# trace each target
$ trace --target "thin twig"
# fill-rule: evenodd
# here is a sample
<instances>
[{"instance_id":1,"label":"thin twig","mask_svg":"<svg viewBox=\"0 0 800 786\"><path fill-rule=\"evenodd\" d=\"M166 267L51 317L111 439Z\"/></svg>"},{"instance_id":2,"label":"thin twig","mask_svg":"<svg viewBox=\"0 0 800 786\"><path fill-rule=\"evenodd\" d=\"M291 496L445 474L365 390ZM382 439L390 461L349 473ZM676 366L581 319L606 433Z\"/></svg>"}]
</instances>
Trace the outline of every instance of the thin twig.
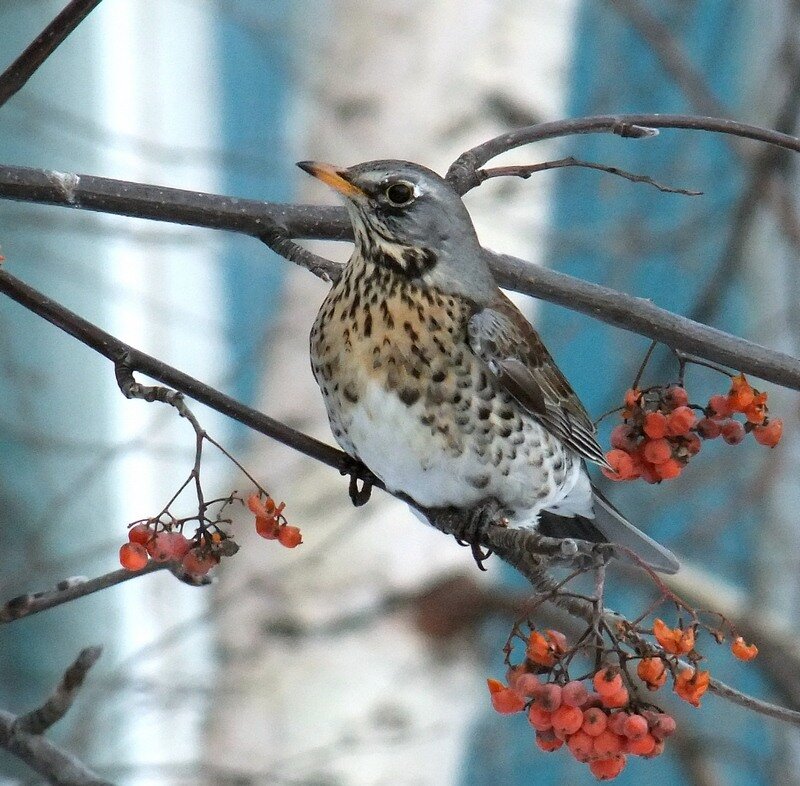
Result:
<instances>
[{"instance_id":1,"label":"thin twig","mask_svg":"<svg viewBox=\"0 0 800 786\"><path fill-rule=\"evenodd\" d=\"M22 88L34 73L91 11L99 4L101 0L72 0L68 4L9 67L0 76L0 108L4 105L12 96Z\"/></svg>"},{"instance_id":2,"label":"thin twig","mask_svg":"<svg viewBox=\"0 0 800 786\"><path fill-rule=\"evenodd\" d=\"M616 167L582 160L570 156L561 159L544 162L537 164L478 169L476 173L482 182L491 178L509 176L514 176L526 179L537 172L566 167L579 167L592 169L618 176L635 183L642 183L650 185L665 193L672 193L690 196L702 196L702 191L666 186L645 175L633 173Z\"/></svg>"}]
</instances>

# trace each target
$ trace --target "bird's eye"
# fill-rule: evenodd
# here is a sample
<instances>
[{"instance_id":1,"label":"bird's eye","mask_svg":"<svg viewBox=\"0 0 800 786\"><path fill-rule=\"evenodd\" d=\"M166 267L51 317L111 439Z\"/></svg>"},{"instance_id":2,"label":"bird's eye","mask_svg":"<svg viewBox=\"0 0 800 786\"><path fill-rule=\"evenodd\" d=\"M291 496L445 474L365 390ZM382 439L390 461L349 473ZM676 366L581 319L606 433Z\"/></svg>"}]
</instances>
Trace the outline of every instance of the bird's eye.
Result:
<instances>
[{"instance_id":1,"label":"bird's eye","mask_svg":"<svg viewBox=\"0 0 800 786\"><path fill-rule=\"evenodd\" d=\"M406 206L413 201L415 195L413 185L404 181L399 181L388 186L385 191L385 195L390 204L396 207Z\"/></svg>"}]
</instances>

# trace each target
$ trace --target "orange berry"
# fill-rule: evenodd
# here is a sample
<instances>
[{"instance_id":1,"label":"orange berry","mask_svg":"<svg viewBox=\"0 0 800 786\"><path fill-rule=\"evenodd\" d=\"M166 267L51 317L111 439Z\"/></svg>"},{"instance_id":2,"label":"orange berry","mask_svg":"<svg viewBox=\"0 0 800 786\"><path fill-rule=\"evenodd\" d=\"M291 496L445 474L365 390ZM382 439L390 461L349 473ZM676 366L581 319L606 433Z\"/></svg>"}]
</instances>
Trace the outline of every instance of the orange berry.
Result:
<instances>
[{"instance_id":1,"label":"orange berry","mask_svg":"<svg viewBox=\"0 0 800 786\"><path fill-rule=\"evenodd\" d=\"M617 712L608 716L607 728L612 732L620 737L624 737L624 725L628 716L626 712Z\"/></svg>"},{"instance_id":2,"label":"orange berry","mask_svg":"<svg viewBox=\"0 0 800 786\"><path fill-rule=\"evenodd\" d=\"M681 462L674 458L671 458L655 466L655 471L658 475L660 479L665 480L677 478L682 473L684 466Z\"/></svg>"},{"instance_id":3,"label":"orange berry","mask_svg":"<svg viewBox=\"0 0 800 786\"><path fill-rule=\"evenodd\" d=\"M697 418L693 410L687 406L680 406L674 410L667 418L667 430L669 435L676 436L681 436L687 434L691 428L695 425Z\"/></svg>"},{"instance_id":4,"label":"orange berry","mask_svg":"<svg viewBox=\"0 0 800 786\"><path fill-rule=\"evenodd\" d=\"M659 439L665 437L668 433L668 420L666 415L659 411L648 413L645 417L643 427L644 433L651 439Z\"/></svg>"},{"instance_id":5,"label":"orange berry","mask_svg":"<svg viewBox=\"0 0 800 786\"><path fill-rule=\"evenodd\" d=\"M687 405L689 401L688 395L685 389L681 386L672 386L667 391L665 397L668 403L674 408L675 408Z\"/></svg>"},{"instance_id":6,"label":"orange berry","mask_svg":"<svg viewBox=\"0 0 800 786\"><path fill-rule=\"evenodd\" d=\"M667 677L666 666L660 658L643 658L639 663L637 667L637 673L640 679L645 682L649 690L657 690L665 684Z\"/></svg>"},{"instance_id":7,"label":"orange berry","mask_svg":"<svg viewBox=\"0 0 800 786\"><path fill-rule=\"evenodd\" d=\"M599 780L610 780L615 778L621 773L625 766L626 762L626 756L618 754L608 757L594 760L589 762L589 768L592 774Z\"/></svg>"},{"instance_id":8,"label":"orange berry","mask_svg":"<svg viewBox=\"0 0 800 786\"><path fill-rule=\"evenodd\" d=\"M723 419L729 417L732 413L728 399L728 397L723 395L714 395L709 400L708 407L712 412L711 416L715 419Z\"/></svg>"},{"instance_id":9,"label":"orange berry","mask_svg":"<svg viewBox=\"0 0 800 786\"><path fill-rule=\"evenodd\" d=\"M297 527L289 525L284 525L279 528L277 538L281 545L288 548L294 548L302 543L302 537L300 529Z\"/></svg>"},{"instance_id":10,"label":"orange berry","mask_svg":"<svg viewBox=\"0 0 800 786\"><path fill-rule=\"evenodd\" d=\"M738 444L742 442L746 433L743 425L737 421L733 420L726 420L721 425L721 433L725 442L729 444Z\"/></svg>"},{"instance_id":11,"label":"orange berry","mask_svg":"<svg viewBox=\"0 0 800 786\"><path fill-rule=\"evenodd\" d=\"M552 730L547 730L543 731L537 730L535 738L537 746L544 751L551 752L560 749L564 743L560 738L556 737Z\"/></svg>"},{"instance_id":12,"label":"orange berry","mask_svg":"<svg viewBox=\"0 0 800 786\"><path fill-rule=\"evenodd\" d=\"M582 730L592 737L598 736L605 730L608 724L608 715L601 709L597 707L594 707L583 710L583 719Z\"/></svg>"},{"instance_id":13,"label":"orange berry","mask_svg":"<svg viewBox=\"0 0 800 786\"><path fill-rule=\"evenodd\" d=\"M773 418L766 424L756 426L753 431L753 435L755 439L759 444L772 448L776 446L781 439L783 427L783 423L781 419L777 418Z\"/></svg>"},{"instance_id":14,"label":"orange berry","mask_svg":"<svg viewBox=\"0 0 800 786\"><path fill-rule=\"evenodd\" d=\"M626 408L631 409L637 407L641 398L641 392L637 389L628 389L625 394L624 399L624 404Z\"/></svg>"},{"instance_id":15,"label":"orange berry","mask_svg":"<svg viewBox=\"0 0 800 786\"><path fill-rule=\"evenodd\" d=\"M699 453L702 446L700 438L695 433L689 433L684 438L684 449L691 455L695 455Z\"/></svg>"},{"instance_id":16,"label":"orange berry","mask_svg":"<svg viewBox=\"0 0 800 786\"><path fill-rule=\"evenodd\" d=\"M552 729L552 714L548 711L532 704L528 711L528 721L537 731L544 731Z\"/></svg>"},{"instance_id":17,"label":"orange berry","mask_svg":"<svg viewBox=\"0 0 800 786\"><path fill-rule=\"evenodd\" d=\"M642 459L638 467L641 477L647 482L651 484L659 483L662 479L658 473L656 466Z\"/></svg>"},{"instance_id":18,"label":"orange berry","mask_svg":"<svg viewBox=\"0 0 800 786\"><path fill-rule=\"evenodd\" d=\"M757 393L752 402L747 406L743 412L748 422L755 424L762 424L766 416L766 409L767 393Z\"/></svg>"},{"instance_id":19,"label":"orange berry","mask_svg":"<svg viewBox=\"0 0 800 786\"><path fill-rule=\"evenodd\" d=\"M603 757L612 756L622 751L622 742L623 738L608 729L606 729L594 738L594 754L599 757Z\"/></svg>"},{"instance_id":20,"label":"orange berry","mask_svg":"<svg viewBox=\"0 0 800 786\"><path fill-rule=\"evenodd\" d=\"M688 653L694 648L695 642L695 637L694 628L690 627L684 630L678 628L672 629L667 626L661 619L654 620L654 635L658 642L669 654L684 655Z\"/></svg>"},{"instance_id":21,"label":"orange berry","mask_svg":"<svg viewBox=\"0 0 800 786\"><path fill-rule=\"evenodd\" d=\"M731 388L728 395L728 403L731 409L736 412L744 412L747 408L755 399L755 393L752 388L746 380L743 373L731 379Z\"/></svg>"},{"instance_id":22,"label":"orange berry","mask_svg":"<svg viewBox=\"0 0 800 786\"><path fill-rule=\"evenodd\" d=\"M634 458L628 453L619 449L612 449L605 454L606 460L612 469L602 468L603 474L608 478L615 481L621 481L633 479L638 475Z\"/></svg>"},{"instance_id":23,"label":"orange berry","mask_svg":"<svg viewBox=\"0 0 800 786\"><path fill-rule=\"evenodd\" d=\"M268 516L269 514L266 509L265 504L258 494L253 493L249 495L246 501L247 506L252 513L257 516Z\"/></svg>"},{"instance_id":24,"label":"orange berry","mask_svg":"<svg viewBox=\"0 0 800 786\"><path fill-rule=\"evenodd\" d=\"M549 632L542 634L535 630L530 633L526 650L526 655L528 659L539 665L547 667L552 667L555 663L558 655L562 654L564 650L561 647L561 640L557 638L554 641Z\"/></svg>"},{"instance_id":25,"label":"orange berry","mask_svg":"<svg viewBox=\"0 0 800 786\"><path fill-rule=\"evenodd\" d=\"M664 463L672 457L672 446L670 442L664 438L652 439L646 442L642 450L642 454L645 459L652 464L657 465Z\"/></svg>"},{"instance_id":26,"label":"orange berry","mask_svg":"<svg viewBox=\"0 0 800 786\"><path fill-rule=\"evenodd\" d=\"M562 704L559 708L552 713L552 721L553 729L556 734L571 735L578 731L581 727L583 723L583 713L580 708Z\"/></svg>"},{"instance_id":27,"label":"orange berry","mask_svg":"<svg viewBox=\"0 0 800 786\"><path fill-rule=\"evenodd\" d=\"M148 564L149 558L147 551L140 543L135 543L129 542L122 545L119 550L119 560L122 567L129 571L137 571L142 569Z\"/></svg>"},{"instance_id":28,"label":"orange berry","mask_svg":"<svg viewBox=\"0 0 800 786\"><path fill-rule=\"evenodd\" d=\"M495 711L502 714L512 714L520 711L524 709L525 703L522 697L515 691L506 686L501 682L491 678L487 680L487 684L490 694L492 705Z\"/></svg>"},{"instance_id":29,"label":"orange berry","mask_svg":"<svg viewBox=\"0 0 800 786\"><path fill-rule=\"evenodd\" d=\"M758 647L754 644L747 645L744 639L740 636L735 638L732 644L732 652L735 657L743 661L749 661L755 658L758 654Z\"/></svg>"},{"instance_id":30,"label":"orange berry","mask_svg":"<svg viewBox=\"0 0 800 786\"><path fill-rule=\"evenodd\" d=\"M578 730L567 739L567 746L577 761L584 763L588 762L593 753L593 738L581 730Z\"/></svg>"},{"instance_id":31,"label":"orange berry","mask_svg":"<svg viewBox=\"0 0 800 786\"><path fill-rule=\"evenodd\" d=\"M593 685L600 697L613 695L623 688L623 681L621 675L618 670L612 667L605 667L596 672L593 678Z\"/></svg>"},{"instance_id":32,"label":"orange berry","mask_svg":"<svg viewBox=\"0 0 800 786\"><path fill-rule=\"evenodd\" d=\"M581 707L585 704L588 698L588 692L582 681L570 681L563 686L562 691L562 703L570 706Z\"/></svg>"},{"instance_id":33,"label":"orange berry","mask_svg":"<svg viewBox=\"0 0 800 786\"><path fill-rule=\"evenodd\" d=\"M655 740L654 747L649 753L645 754L639 754L644 758L651 759L649 758L654 758L662 754L665 748L665 744L663 740Z\"/></svg>"},{"instance_id":34,"label":"orange berry","mask_svg":"<svg viewBox=\"0 0 800 786\"><path fill-rule=\"evenodd\" d=\"M710 679L709 673L697 669L687 668L680 672L676 678L674 688L679 697L696 707L700 707L700 699L707 690Z\"/></svg>"},{"instance_id":35,"label":"orange berry","mask_svg":"<svg viewBox=\"0 0 800 786\"><path fill-rule=\"evenodd\" d=\"M646 756L652 753L656 745L656 740L651 734L645 731L642 736L635 738L628 738L624 743L624 752L636 755Z\"/></svg>"},{"instance_id":36,"label":"orange berry","mask_svg":"<svg viewBox=\"0 0 800 786\"><path fill-rule=\"evenodd\" d=\"M514 680L509 680L509 686L511 687L523 696L532 697L536 695L538 691L542 688L542 684L536 675L528 673L524 673L516 676Z\"/></svg>"},{"instance_id":37,"label":"orange berry","mask_svg":"<svg viewBox=\"0 0 800 786\"><path fill-rule=\"evenodd\" d=\"M609 708L622 708L628 705L629 701L629 692L624 686L617 692L610 695L601 695L601 701L604 707Z\"/></svg>"},{"instance_id":38,"label":"orange berry","mask_svg":"<svg viewBox=\"0 0 800 786\"><path fill-rule=\"evenodd\" d=\"M648 733L649 729L647 720L641 715L637 714L631 714L626 717L623 726L623 735L632 740L643 738Z\"/></svg>"}]
</instances>

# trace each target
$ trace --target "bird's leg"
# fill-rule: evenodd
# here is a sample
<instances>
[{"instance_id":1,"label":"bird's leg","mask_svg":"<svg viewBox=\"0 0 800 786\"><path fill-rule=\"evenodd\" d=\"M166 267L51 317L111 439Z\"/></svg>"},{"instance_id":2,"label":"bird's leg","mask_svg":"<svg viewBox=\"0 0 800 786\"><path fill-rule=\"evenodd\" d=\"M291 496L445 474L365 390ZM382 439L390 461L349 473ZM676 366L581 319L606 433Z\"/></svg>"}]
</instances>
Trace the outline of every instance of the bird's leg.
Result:
<instances>
[{"instance_id":1,"label":"bird's leg","mask_svg":"<svg viewBox=\"0 0 800 786\"><path fill-rule=\"evenodd\" d=\"M483 549L481 543L485 540L487 527L502 523L501 511L502 507L497 500L491 499L479 507L468 512L459 518L459 525L454 528L453 535L459 545L465 546L469 545L476 563L481 570L485 571L484 563L493 553L490 548Z\"/></svg>"},{"instance_id":2,"label":"bird's leg","mask_svg":"<svg viewBox=\"0 0 800 786\"><path fill-rule=\"evenodd\" d=\"M348 491L352 502L355 507L363 506L370 498L375 477L371 471L359 460L350 456L346 456L342 461L340 468L341 475L349 475L349 484ZM359 479L362 484L360 489L358 485Z\"/></svg>"}]
</instances>

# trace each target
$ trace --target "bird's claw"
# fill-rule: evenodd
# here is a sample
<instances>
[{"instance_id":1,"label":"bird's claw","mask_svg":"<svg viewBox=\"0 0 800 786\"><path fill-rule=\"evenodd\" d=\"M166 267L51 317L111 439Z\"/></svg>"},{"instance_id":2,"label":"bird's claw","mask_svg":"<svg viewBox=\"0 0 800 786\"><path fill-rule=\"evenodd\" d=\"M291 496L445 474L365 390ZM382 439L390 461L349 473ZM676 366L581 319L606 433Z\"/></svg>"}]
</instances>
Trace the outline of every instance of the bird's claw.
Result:
<instances>
[{"instance_id":1,"label":"bird's claw","mask_svg":"<svg viewBox=\"0 0 800 786\"><path fill-rule=\"evenodd\" d=\"M483 548L481 543L485 538L487 528L491 525L500 523L498 517L502 507L495 501L491 501L472 511L463 519L463 523L454 534L456 541L459 545L470 547L474 559L479 569L485 571L484 563L494 552L489 548Z\"/></svg>"},{"instance_id":2,"label":"bird's claw","mask_svg":"<svg viewBox=\"0 0 800 786\"><path fill-rule=\"evenodd\" d=\"M369 501L374 481L374 477L371 471L360 461L351 457L347 457L343 462L340 468L341 474L349 476L349 481L348 492L352 502L355 507L361 507ZM359 481L361 481L361 487L359 488Z\"/></svg>"}]
</instances>

